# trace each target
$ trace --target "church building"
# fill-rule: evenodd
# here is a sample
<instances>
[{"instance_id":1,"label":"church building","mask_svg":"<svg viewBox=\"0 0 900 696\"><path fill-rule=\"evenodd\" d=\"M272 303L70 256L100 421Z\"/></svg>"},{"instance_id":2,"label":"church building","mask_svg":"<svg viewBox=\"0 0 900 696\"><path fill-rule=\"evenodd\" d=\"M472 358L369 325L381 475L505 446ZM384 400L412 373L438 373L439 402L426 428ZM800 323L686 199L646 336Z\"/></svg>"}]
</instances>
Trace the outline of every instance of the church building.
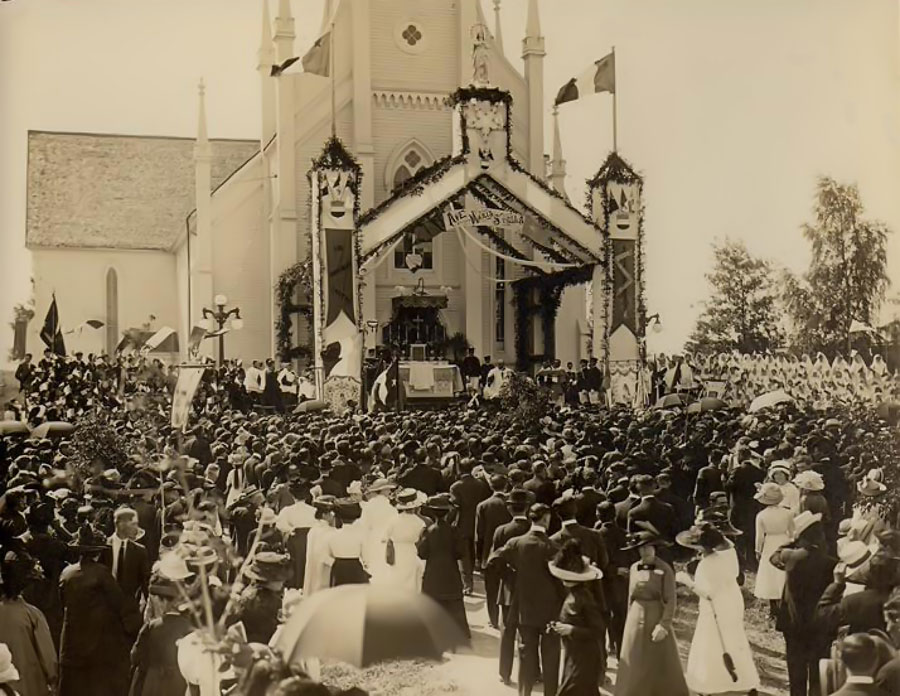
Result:
<instances>
[{"instance_id":1,"label":"church building","mask_svg":"<svg viewBox=\"0 0 900 696\"><path fill-rule=\"evenodd\" d=\"M566 362L597 355L615 378L620 372L631 381L641 363L643 330L641 178L614 152L589 183L589 212L574 209L564 190L565 167L555 118L552 157L544 154L545 115L543 68L546 55L536 0L529 0L522 47L524 74L506 59L497 9L491 33L479 0L331 0L326 3L319 39L311 49L297 46L290 0L278 0L274 22L263 0L259 58L261 129L257 142L209 140L201 88L198 133L192 152L195 200L189 210L177 199L166 210L167 238L148 244L159 233L150 219L143 233L132 226L135 247L122 249L109 236L103 286L89 280L98 300L78 309L107 323L104 337L85 338L84 350L108 350L116 332L148 313L177 329L183 354L194 326L205 325L217 299L240 309L241 329L226 324L227 357L248 360L280 355L315 365L320 391L330 376L358 379L362 353L380 345L424 348L426 355L448 355L452 346L470 344L477 354L527 369L551 356ZM62 239L62 224L34 232L39 210L59 195L42 182L30 159L28 240L35 257L36 306L45 306L53 289L59 298L70 296L63 286L81 282L51 263L53 240ZM203 341L202 351L215 356L217 341ZM145 292L152 265L153 292ZM99 201L98 216L110 202Z\"/></svg>"}]
</instances>

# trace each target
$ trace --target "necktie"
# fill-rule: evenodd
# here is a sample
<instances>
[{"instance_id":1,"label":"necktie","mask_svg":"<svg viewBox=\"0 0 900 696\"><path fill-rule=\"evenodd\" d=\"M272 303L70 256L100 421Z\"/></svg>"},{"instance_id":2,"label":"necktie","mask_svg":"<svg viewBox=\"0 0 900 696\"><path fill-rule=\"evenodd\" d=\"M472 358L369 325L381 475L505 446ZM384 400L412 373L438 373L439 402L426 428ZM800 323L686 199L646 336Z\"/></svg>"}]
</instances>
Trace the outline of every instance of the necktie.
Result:
<instances>
[{"instance_id":1,"label":"necktie","mask_svg":"<svg viewBox=\"0 0 900 696\"><path fill-rule=\"evenodd\" d=\"M116 568L116 581L120 580L124 563L124 558L126 541L122 541L119 546L117 557Z\"/></svg>"},{"instance_id":2,"label":"necktie","mask_svg":"<svg viewBox=\"0 0 900 696\"><path fill-rule=\"evenodd\" d=\"M649 564L639 564L638 566L638 570L645 570L650 571L655 570L655 565Z\"/></svg>"}]
</instances>

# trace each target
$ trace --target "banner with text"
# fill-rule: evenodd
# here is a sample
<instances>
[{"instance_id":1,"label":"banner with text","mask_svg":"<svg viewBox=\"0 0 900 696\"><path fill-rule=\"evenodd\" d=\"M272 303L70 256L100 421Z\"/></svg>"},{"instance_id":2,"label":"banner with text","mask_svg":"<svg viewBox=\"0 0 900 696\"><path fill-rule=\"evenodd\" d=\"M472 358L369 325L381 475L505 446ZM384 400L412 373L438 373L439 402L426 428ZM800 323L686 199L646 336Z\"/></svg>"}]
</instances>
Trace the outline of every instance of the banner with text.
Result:
<instances>
[{"instance_id":1,"label":"banner with text","mask_svg":"<svg viewBox=\"0 0 900 696\"><path fill-rule=\"evenodd\" d=\"M173 397L172 405L171 424L173 428L177 430L186 428L189 420L191 404L205 369L205 366L181 366Z\"/></svg>"},{"instance_id":2,"label":"banner with text","mask_svg":"<svg viewBox=\"0 0 900 696\"><path fill-rule=\"evenodd\" d=\"M506 229L520 229L524 223L524 215L516 212L482 207L476 207L463 210L453 210L444 212L443 217L446 230L469 226L483 226Z\"/></svg>"}]
</instances>

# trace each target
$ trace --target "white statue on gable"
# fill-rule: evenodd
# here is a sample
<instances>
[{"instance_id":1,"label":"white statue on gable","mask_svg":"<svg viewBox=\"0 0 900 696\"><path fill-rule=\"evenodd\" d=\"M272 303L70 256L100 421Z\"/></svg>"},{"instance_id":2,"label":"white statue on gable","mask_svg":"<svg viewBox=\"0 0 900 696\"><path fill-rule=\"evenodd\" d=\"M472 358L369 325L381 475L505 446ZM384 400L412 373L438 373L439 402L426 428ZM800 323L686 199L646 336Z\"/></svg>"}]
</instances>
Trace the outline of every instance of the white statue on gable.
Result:
<instances>
[{"instance_id":1,"label":"white statue on gable","mask_svg":"<svg viewBox=\"0 0 900 696\"><path fill-rule=\"evenodd\" d=\"M353 193L349 185L351 177L350 173L342 171L327 170L322 173L320 184L324 188L322 199L322 227L333 229L352 229L354 225L353 216L353 206L354 202Z\"/></svg>"},{"instance_id":2,"label":"white statue on gable","mask_svg":"<svg viewBox=\"0 0 900 696\"><path fill-rule=\"evenodd\" d=\"M472 27L471 35L473 40L473 84L477 87L486 87L490 85L488 69L488 64L489 56L487 44L487 27L482 24L477 24Z\"/></svg>"}]
</instances>

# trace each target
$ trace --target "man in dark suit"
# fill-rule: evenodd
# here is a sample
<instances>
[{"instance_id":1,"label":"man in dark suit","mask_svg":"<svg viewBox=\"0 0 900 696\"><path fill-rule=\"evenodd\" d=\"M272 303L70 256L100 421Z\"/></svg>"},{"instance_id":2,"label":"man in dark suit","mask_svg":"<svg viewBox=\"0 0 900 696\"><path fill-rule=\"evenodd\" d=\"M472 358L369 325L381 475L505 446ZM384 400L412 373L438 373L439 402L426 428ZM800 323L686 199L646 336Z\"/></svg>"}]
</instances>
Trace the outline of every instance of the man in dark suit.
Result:
<instances>
[{"instance_id":1,"label":"man in dark suit","mask_svg":"<svg viewBox=\"0 0 900 696\"><path fill-rule=\"evenodd\" d=\"M615 503L616 523L623 529L627 530L628 524L628 517L629 511L639 503L641 499L637 487L637 476L633 476L629 479L628 486L628 497L620 501ZM609 499L613 499L611 494Z\"/></svg>"},{"instance_id":2,"label":"man in dark suit","mask_svg":"<svg viewBox=\"0 0 900 696\"><path fill-rule=\"evenodd\" d=\"M660 501L655 496L656 488L654 479L647 475L635 476L634 487L641 500L628 511L626 531L630 534L641 530L637 522L647 522L653 525L663 539L673 542L676 534L678 525L675 511L671 505Z\"/></svg>"},{"instance_id":3,"label":"man in dark suit","mask_svg":"<svg viewBox=\"0 0 900 696\"><path fill-rule=\"evenodd\" d=\"M709 502L710 494L716 491L724 491L724 485L721 473L716 464L708 464L698 470L692 498L696 509L699 510L704 509L709 506Z\"/></svg>"},{"instance_id":4,"label":"man in dark suit","mask_svg":"<svg viewBox=\"0 0 900 696\"><path fill-rule=\"evenodd\" d=\"M513 662L515 640L518 626L518 609L516 605L515 584L515 575L512 569L485 561L485 574L496 573L500 579L495 602L501 607L502 623L499 651L499 670L501 681L507 685L511 684L511 673ZM524 534L530 529L530 523L527 517L527 510L533 500L533 496L523 489L514 489L507 496L508 509L512 518L510 522L501 525L495 530L490 547L492 555L505 546L507 542Z\"/></svg>"},{"instance_id":5,"label":"man in dark suit","mask_svg":"<svg viewBox=\"0 0 900 696\"><path fill-rule=\"evenodd\" d=\"M519 650L518 692L520 696L530 696L541 665L543 674L544 695L556 696L559 676L560 644L559 634L546 630L549 624L558 619L563 599L563 586L549 573L548 564L557 553L557 548L547 535L551 514L550 507L537 502L528 510L532 528L521 536L512 539L492 555L489 563L498 562L516 572L514 590L518 622Z\"/></svg>"},{"instance_id":6,"label":"man in dark suit","mask_svg":"<svg viewBox=\"0 0 900 696\"><path fill-rule=\"evenodd\" d=\"M120 507L114 512L115 533L108 538L108 543L101 557L101 562L109 568L112 575L135 610L139 610L141 598L146 598L150 576L150 563L147 549L136 540L143 534L138 524L138 517L134 508Z\"/></svg>"},{"instance_id":7,"label":"man in dark suit","mask_svg":"<svg viewBox=\"0 0 900 696\"><path fill-rule=\"evenodd\" d=\"M464 595L471 595L473 586L473 576L476 557L475 552L475 521L477 505L491 495L490 487L483 480L475 478L472 474L475 462L468 457L459 461L459 478L450 487L450 493L457 506L456 528L459 535L461 544Z\"/></svg>"},{"instance_id":8,"label":"man in dark suit","mask_svg":"<svg viewBox=\"0 0 900 696\"><path fill-rule=\"evenodd\" d=\"M412 488L421 491L431 497L444 489L444 481L439 469L431 466L426 461L426 450L417 447L412 454L415 464L398 478L398 482L401 487Z\"/></svg>"},{"instance_id":9,"label":"man in dark suit","mask_svg":"<svg viewBox=\"0 0 900 696\"><path fill-rule=\"evenodd\" d=\"M626 532L616 522L615 508L611 502L604 502L597 507L598 523L597 528L608 556L608 565L602 581L606 600L609 611L609 628L610 642L615 648L618 654L621 648L628 605L628 587L630 566L636 559L633 552L621 550L627 545Z\"/></svg>"},{"instance_id":10,"label":"man in dark suit","mask_svg":"<svg viewBox=\"0 0 900 696\"><path fill-rule=\"evenodd\" d=\"M659 501L667 504L673 507L676 515L676 531L679 532L685 530L693 524L694 516L690 505L688 501L674 493L672 489L672 481L671 474L667 471L659 473L655 478L657 489L655 496Z\"/></svg>"},{"instance_id":11,"label":"man in dark suit","mask_svg":"<svg viewBox=\"0 0 900 696\"><path fill-rule=\"evenodd\" d=\"M106 566L99 562L100 556L107 548L103 537L92 528L86 525L78 531L76 541L81 561L67 567L60 576L60 594L64 609L64 616L60 648L59 696L122 696L127 693L130 661L129 652L141 625L141 618L133 602L128 598L114 579Z\"/></svg>"},{"instance_id":12,"label":"man in dark suit","mask_svg":"<svg viewBox=\"0 0 900 696\"><path fill-rule=\"evenodd\" d=\"M549 477L545 461L537 460L532 465L532 470L533 476L523 484L523 488L531 492L535 497L536 502L551 506L556 497L556 489L554 483Z\"/></svg>"},{"instance_id":13,"label":"man in dark suit","mask_svg":"<svg viewBox=\"0 0 900 696\"><path fill-rule=\"evenodd\" d=\"M748 455L742 459L725 481L725 489L730 498L731 522L743 534L734 541L742 568L754 569L757 564L755 553L756 514L763 508L754 498L758 486L764 482L766 475Z\"/></svg>"},{"instance_id":14,"label":"man in dark suit","mask_svg":"<svg viewBox=\"0 0 900 696\"><path fill-rule=\"evenodd\" d=\"M879 666L879 651L876 642L872 636L864 633L855 633L844 638L841 644L841 659L847 671L847 679L845 683L833 696L888 696L888 692L884 690L874 682Z\"/></svg>"},{"instance_id":15,"label":"man in dark suit","mask_svg":"<svg viewBox=\"0 0 900 696\"><path fill-rule=\"evenodd\" d=\"M582 480L584 484L575 496L576 510L575 517L579 524L592 529L596 523L596 506L607 499L606 495L597 488L598 478L596 470L585 465L582 470Z\"/></svg>"},{"instance_id":16,"label":"man in dark suit","mask_svg":"<svg viewBox=\"0 0 900 696\"><path fill-rule=\"evenodd\" d=\"M490 625L495 628L499 628L499 615L498 596L500 581L500 576L496 567L489 569L485 566L492 550L492 542L495 530L513 519L506 504L505 493L508 487L508 479L499 473L490 477L490 485L493 492L491 496L477 504L475 518L475 551L477 564L484 569L483 573L487 608Z\"/></svg>"}]
</instances>

